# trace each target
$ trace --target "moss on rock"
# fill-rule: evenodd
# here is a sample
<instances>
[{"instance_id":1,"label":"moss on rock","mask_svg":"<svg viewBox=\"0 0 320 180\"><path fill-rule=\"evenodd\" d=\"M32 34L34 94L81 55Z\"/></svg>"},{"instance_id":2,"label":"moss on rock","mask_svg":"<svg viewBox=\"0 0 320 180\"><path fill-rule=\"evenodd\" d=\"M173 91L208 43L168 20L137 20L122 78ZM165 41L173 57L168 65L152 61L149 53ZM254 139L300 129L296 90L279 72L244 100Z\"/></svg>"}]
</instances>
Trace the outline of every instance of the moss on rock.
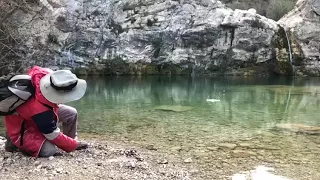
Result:
<instances>
[{"instance_id":1,"label":"moss on rock","mask_svg":"<svg viewBox=\"0 0 320 180\"><path fill-rule=\"evenodd\" d=\"M274 72L279 75L288 76L293 75L293 68L291 64L285 61L278 61L275 67Z\"/></svg>"},{"instance_id":2,"label":"moss on rock","mask_svg":"<svg viewBox=\"0 0 320 180\"><path fill-rule=\"evenodd\" d=\"M78 76L85 76L91 73L88 73L88 68L80 67L78 67L74 69L73 72L74 73Z\"/></svg>"},{"instance_id":3,"label":"moss on rock","mask_svg":"<svg viewBox=\"0 0 320 180\"><path fill-rule=\"evenodd\" d=\"M296 37L295 37L294 33L290 33L289 38L290 36L291 47L293 59L292 58L293 62L293 65L297 66L301 66L302 65L305 58L302 51L302 47L300 45L297 41Z\"/></svg>"},{"instance_id":4,"label":"moss on rock","mask_svg":"<svg viewBox=\"0 0 320 180\"><path fill-rule=\"evenodd\" d=\"M273 70L275 74L287 76L289 75L293 75L293 69L292 65L290 61L290 55L289 46L286 33L283 27L279 26L279 30L276 35L275 38L274 45L275 49L275 53L274 70Z\"/></svg>"}]
</instances>

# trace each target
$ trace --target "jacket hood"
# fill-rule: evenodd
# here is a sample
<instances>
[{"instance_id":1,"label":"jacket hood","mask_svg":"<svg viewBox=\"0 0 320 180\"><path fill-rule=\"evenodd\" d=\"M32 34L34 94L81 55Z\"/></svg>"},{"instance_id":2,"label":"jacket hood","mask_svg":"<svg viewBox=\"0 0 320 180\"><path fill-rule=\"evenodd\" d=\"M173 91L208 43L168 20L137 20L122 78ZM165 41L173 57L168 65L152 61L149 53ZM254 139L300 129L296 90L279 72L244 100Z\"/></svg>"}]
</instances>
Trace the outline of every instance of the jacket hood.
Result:
<instances>
[{"instance_id":1,"label":"jacket hood","mask_svg":"<svg viewBox=\"0 0 320 180\"><path fill-rule=\"evenodd\" d=\"M52 107L56 107L58 105L53 103L52 103L46 99L43 95L40 90L40 82L41 78L50 73L50 70L46 68L43 68L38 66L34 66L28 71L28 75L32 76L31 77L31 81L33 85L35 88L35 98L42 103L48 105Z\"/></svg>"}]
</instances>

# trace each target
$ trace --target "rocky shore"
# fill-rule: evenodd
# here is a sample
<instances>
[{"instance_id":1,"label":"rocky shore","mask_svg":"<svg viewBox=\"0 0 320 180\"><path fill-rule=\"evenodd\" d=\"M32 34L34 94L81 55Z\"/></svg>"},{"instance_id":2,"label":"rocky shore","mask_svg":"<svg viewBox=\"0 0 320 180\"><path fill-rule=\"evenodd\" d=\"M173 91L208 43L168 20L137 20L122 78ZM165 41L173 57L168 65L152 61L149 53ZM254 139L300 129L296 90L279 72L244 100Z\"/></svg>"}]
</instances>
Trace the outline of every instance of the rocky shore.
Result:
<instances>
[{"instance_id":1,"label":"rocky shore","mask_svg":"<svg viewBox=\"0 0 320 180\"><path fill-rule=\"evenodd\" d=\"M40 158L36 159L31 157L26 157L19 153L13 153L5 152L3 146L5 141L3 137L0 137L0 179L12 180L15 179L37 179L41 180L48 179L153 179L190 179L192 172L187 169L176 167L165 162L158 162L154 160L154 156L150 156L146 151L142 151L131 147L128 147L114 143L98 143L91 139L90 149L75 152L68 154L63 154L63 156L59 156L46 158Z\"/></svg>"},{"instance_id":2,"label":"rocky shore","mask_svg":"<svg viewBox=\"0 0 320 180\"><path fill-rule=\"evenodd\" d=\"M35 159L31 157L26 157L18 153L12 153L4 152L3 148L0 149L0 178L9 180L14 179L103 179L140 179L161 180L165 179L188 180L216 179L229 180L247 180L251 179L256 180L263 178L286 180L308 180L317 179L320 175L317 169L316 160L311 158L314 152L309 148L313 148L313 144L309 142L309 147L300 147L306 149L305 153L301 155L301 150L293 149L284 144L276 146L278 137L273 135L274 141L270 141L270 134L268 140L260 137L239 142L227 141L218 143L212 146L205 146L202 144L197 144L186 154L187 149L183 146L167 147L159 147L155 144L143 145L139 145L133 142L115 140L111 137L100 137L92 135L84 139L91 144L88 150L77 151L69 154L65 153L61 156ZM294 137L297 142L299 142L306 137L298 135ZM5 139L1 138L0 143L2 148Z\"/></svg>"}]
</instances>

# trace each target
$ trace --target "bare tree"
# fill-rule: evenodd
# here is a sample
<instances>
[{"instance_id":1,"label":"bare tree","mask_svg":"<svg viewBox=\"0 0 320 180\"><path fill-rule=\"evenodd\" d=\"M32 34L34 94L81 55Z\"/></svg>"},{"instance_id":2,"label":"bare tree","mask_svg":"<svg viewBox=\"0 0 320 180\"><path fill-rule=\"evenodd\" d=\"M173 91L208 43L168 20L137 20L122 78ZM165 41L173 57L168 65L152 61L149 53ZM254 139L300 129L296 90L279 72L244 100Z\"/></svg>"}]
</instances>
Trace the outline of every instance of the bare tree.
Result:
<instances>
[{"instance_id":1,"label":"bare tree","mask_svg":"<svg viewBox=\"0 0 320 180\"><path fill-rule=\"evenodd\" d=\"M20 72L23 65L22 60L25 53L21 47L24 45L24 39L19 36L18 28L22 24L16 24L10 19L18 12L29 13L33 13L32 5L38 5L39 2L36 0L1 0L0 3L0 75L7 74L10 72Z\"/></svg>"}]
</instances>

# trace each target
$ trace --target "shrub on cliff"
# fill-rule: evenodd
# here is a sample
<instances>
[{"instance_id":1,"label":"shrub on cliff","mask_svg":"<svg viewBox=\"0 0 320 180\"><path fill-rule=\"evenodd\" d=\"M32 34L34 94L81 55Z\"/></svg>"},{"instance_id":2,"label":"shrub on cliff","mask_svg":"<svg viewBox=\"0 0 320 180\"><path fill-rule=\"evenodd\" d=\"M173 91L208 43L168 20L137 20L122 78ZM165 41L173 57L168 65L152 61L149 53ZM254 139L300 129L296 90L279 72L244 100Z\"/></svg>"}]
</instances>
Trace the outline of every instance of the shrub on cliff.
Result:
<instances>
[{"instance_id":1,"label":"shrub on cliff","mask_svg":"<svg viewBox=\"0 0 320 180\"><path fill-rule=\"evenodd\" d=\"M277 21L286 14L293 9L296 3L296 0L271 0L270 4L268 9L269 9L267 13L267 17L268 17L276 21Z\"/></svg>"},{"instance_id":2,"label":"shrub on cliff","mask_svg":"<svg viewBox=\"0 0 320 180\"><path fill-rule=\"evenodd\" d=\"M293 9L297 0L222 0L222 2L226 3L227 6L233 9L239 9L246 10L252 8L256 9L258 14L262 15L277 21L278 20L291 10Z\"/></svg>"}]
</instances>

